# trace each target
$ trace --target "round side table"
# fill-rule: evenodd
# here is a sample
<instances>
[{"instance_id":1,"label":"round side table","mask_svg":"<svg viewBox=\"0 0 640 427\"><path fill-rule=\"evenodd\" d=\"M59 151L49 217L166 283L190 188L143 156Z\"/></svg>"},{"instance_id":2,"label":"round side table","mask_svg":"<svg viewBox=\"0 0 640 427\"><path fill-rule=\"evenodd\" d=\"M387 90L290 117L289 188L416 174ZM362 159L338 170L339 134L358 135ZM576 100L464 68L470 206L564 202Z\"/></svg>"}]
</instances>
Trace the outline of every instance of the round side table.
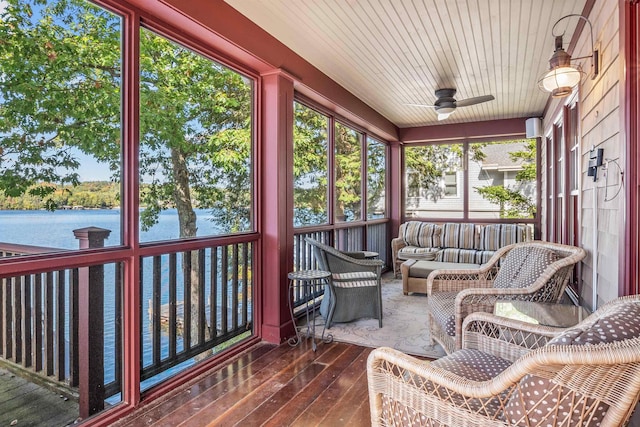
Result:
<instances>
[{"instance_id":1,"label":"round side table","mask_svg":"<svg viewBox=\"0 0 640 427\"><path fill-rule=\"evenodd\" d=\"M289 345L294 346L298 345L301 341L301 331L306 329L305 338L311 337L312 341L312 348L315 353L317 347L315 338L316 314L316 295L313 294L318 285L329 285L330 272L319 270L302 270L288 273L289 285L289 292L290 296L289 301L290 310L296 335L288 340ZM296 325L296 319L294 311L293 302L295 299L296 289L301 296L303 300L306 321L306 325ZM329 333L325 338L326 321L323 325L321 340L326 343L333 341L333 336Z\"/></svg>"}]
</instances>

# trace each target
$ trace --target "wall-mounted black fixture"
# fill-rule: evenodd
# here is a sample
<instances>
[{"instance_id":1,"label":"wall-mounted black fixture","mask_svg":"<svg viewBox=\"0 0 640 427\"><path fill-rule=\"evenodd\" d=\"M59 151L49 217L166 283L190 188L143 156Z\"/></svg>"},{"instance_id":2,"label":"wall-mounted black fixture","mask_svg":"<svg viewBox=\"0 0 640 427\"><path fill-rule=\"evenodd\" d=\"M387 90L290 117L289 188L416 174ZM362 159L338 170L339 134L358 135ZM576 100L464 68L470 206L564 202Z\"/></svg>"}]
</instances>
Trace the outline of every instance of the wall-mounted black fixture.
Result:
<instances>
[{"instance_id":1,"label":"wall-mounted black fixture","mask_svg":"<svg viewBox=\"0 0 640 427\"><path fill-rule=\"evenodd\" d=\"M591 149L589 158L587 176L593 176L594 183L597 179L597 168L603 165L603 148L593 148Z\"/></svg>"}]
</instances>

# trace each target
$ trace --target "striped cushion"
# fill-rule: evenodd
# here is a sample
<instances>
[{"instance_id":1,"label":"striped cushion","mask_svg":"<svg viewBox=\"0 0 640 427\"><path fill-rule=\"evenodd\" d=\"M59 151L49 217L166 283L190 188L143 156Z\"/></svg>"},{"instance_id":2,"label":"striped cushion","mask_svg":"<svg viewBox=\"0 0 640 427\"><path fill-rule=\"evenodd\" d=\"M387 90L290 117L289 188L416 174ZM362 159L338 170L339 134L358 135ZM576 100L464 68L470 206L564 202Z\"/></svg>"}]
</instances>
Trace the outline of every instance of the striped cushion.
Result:
<instances>
[{"instance_id":1,"label":"striped cushion","mask_svg":"<svg viewBox=\"0 0 640 427\"><path fill-rule=\"evenodd\" d=\"M478 246L476 244L477 228L475 224L448 223L443 225L442 234L442 247L447 248L474 249Z\"/></svg>"},{"instance_id":2,"label":"striped cushion","mask_svg":"<svg viewBox=\"0 0 640 427\"><path fill-rule=\"evenodd\" d=\"M475 262L478 264L484 264L488 262L495 253L495 251L494 251L488 250L490 251L476 251L476 257Z\"/></svg>"},{"instance_id":3,"label":"striped cushion","mask_svg":"<svg viewBox=\"0 0 640 427\"><path fill-rule=\"evenodd\" d=\"M526 241L527 237L527 226L523 224L492 224L481 227L479 234L479 249L494 251L502 247L512 244Z\"/></svg>"},{"instance_id":4,"label":"striped cushion","mask_svg":"<svg viewBox=\"0 0 640 427\"><path fill-rule=\"evenodd\" d=\"M444 262L463 263L467 263L472 264L476 263L477 254L476 250L463 249L447 248L449 249L444 249L439 252L436 257L436 261Z\"/></svg>"},{"instance_id":5,"label":"striped cushion","mask_svg":"<svg viewBox=\"0 0 640 427\"><path fill-rule=\"evenodd\" d=\"M334 286L344 288L366 287L370 286L374 286L374 287L378 285L377 279L377 275L372 272L348 272L346 273L333 273L332 276Z\"/></svg>"},{"instance_id":6,"label":"striped cushion","mask_svg":"<svg viewBox=\"0 0 640 427\"><path fill-rule=\"evenodd\" d=\"M504 259L494 281L494 288L525 288L531 286L542 274L548 266L559 259L558 255L553 251L545 248L529 246L521 246L510 250Z\"/></svg>"},{"instance_id":7,"label":"striped cushion","mask_svg":"<svg viewBox=\"0 0 640 427\"><path fill-rule=\"evenodd\" d=\"M433 260L436 258L437 252L441 249L437 248L423 248L412 246L408 246L401 248L398 252L398 258L403 259L409 259L402 255L409 254L413 260L418 258L426 260Z\"/></svg>"},{"instance_id":8,"label":"striped cushion","mask_svg":"<svg viewBox=\"0 0 640 427\"><path fill-rule=\"evenodd\" d=\"M441 247L440 237L441 229L437 224L418 221L410 221L401 225L399 235L407 245L421 247Z\"/></svg>"}]
</instances>

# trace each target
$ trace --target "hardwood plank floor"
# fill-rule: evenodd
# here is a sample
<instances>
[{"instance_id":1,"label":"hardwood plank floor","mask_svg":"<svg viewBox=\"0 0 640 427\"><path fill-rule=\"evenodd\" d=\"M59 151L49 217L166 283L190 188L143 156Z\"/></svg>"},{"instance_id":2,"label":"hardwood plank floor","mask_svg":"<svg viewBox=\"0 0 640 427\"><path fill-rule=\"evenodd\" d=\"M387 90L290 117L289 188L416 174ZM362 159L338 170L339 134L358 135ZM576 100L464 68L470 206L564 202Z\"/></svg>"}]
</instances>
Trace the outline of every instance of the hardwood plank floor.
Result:
<instances>
[{"instance_id":1,"label":"hardwood plank floor","mask_svg":"<svg viewBox=\"0 0 640 427\"><path fill-rule=\"evenodd\" d=\"M310 340L305 340L299 346L292 348L285 343L281 345L262 344L239 356L221 368L202 376L158 401L152 402L115 424L120 427L147 426L280 426L370 426L370 417L366 373L366 358L373 349L341 343L319 344L316 352L312 351Z\"/></svg>"}]
</instances>

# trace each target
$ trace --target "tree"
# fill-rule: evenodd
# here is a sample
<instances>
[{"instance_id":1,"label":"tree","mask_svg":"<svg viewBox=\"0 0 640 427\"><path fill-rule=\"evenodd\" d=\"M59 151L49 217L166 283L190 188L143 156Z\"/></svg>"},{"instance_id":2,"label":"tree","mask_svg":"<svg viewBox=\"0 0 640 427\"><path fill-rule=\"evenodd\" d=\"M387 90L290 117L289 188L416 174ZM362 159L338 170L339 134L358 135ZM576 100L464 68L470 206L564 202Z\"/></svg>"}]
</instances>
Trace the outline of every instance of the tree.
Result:
<instances>
[{"instance_id":1,"label":"tree","mask_svg":"<svg viewBox=\"0 0 640 427\"><path fill-rule=\"evenodd\" d=\"M408 183L408 191L420 197L426 197L436 202L444 196L444 190L441 185L445 172L452 172L460 168L463 153L461 144L445 145L439 145L433 144L408 147L404 149L405 157L405 168L406 172L409 176Z\"/></svg>"},{"instance_id":2,"label":"tree","mask_svg":"<svg viewBox=\"0 0 640 427\"><path fill-rule=\"evenodd\" d=\"M536 210L536 202L523 193L522 189L531 183L535 182L537 173L536 162L536 139L530 139L523 142L522 149L520 150L509 152L509 156L514 163L520 161L522 165L522 169L518 171L515 177L515 181L519 184L518 188L511 188L498 185L479 187L473 187L482 197L499 206L501 218L513 218L534 217ZM506 141L502 144L512 143L515 141Z\"/></svg>"},{"instance_id":3,"label":"tree","mask_svg":"<svg viewBox=\"0 0 640 427\"><path fill-rule=\"evenodd\" d=\"M17 196L26 192L48 199L48 209L55 208L52 183L77 185L77 150L109 165L116 182L120 175L122 71L120 19L111 13L82 0L59 0L54 2L10 0L0 23L0 92L2 119L0 126L0 190L9 196ZM142 228L147 229L155 223L161 210L174 206L179 211L180 237L193 237L197 234L194 206L216 210L216 218L231 232L248 228L250 206L251 84L237 73L147 30L142 30L140 40L140 179L150 181L148 190L141 194L141 204L147 206L141 216Z\"/></svg>"},{"instance_id":4,"label":"tree","mask_svg":"<svg viewBox=\"0 0 640 427\"><path fill-rule=\"evenodd\" d=\"M121 20L116 15L82 0L8 0L0 25L0 191L9 197L27 193L45 198L48 209L56 208L54 183L78 185L78 153L83 153L109 165L114 181L119 181L122 146L121 113L122 85ZM174 206L178 213L180 238L197 236L195 205L213 210L218 223L230 232L248 229L251 206L251 130L252 84L241 75L148 30L142 28L140 36L139 164L141 181L149 183L140 195L140 203L146 207L141 216L141 228L147 229L157 222L160 211ZM192 303L195 313L198 301L197 260L195 254L190 263L184 262L183 274L192 276Z\"/></svg>"}]
</instances>

